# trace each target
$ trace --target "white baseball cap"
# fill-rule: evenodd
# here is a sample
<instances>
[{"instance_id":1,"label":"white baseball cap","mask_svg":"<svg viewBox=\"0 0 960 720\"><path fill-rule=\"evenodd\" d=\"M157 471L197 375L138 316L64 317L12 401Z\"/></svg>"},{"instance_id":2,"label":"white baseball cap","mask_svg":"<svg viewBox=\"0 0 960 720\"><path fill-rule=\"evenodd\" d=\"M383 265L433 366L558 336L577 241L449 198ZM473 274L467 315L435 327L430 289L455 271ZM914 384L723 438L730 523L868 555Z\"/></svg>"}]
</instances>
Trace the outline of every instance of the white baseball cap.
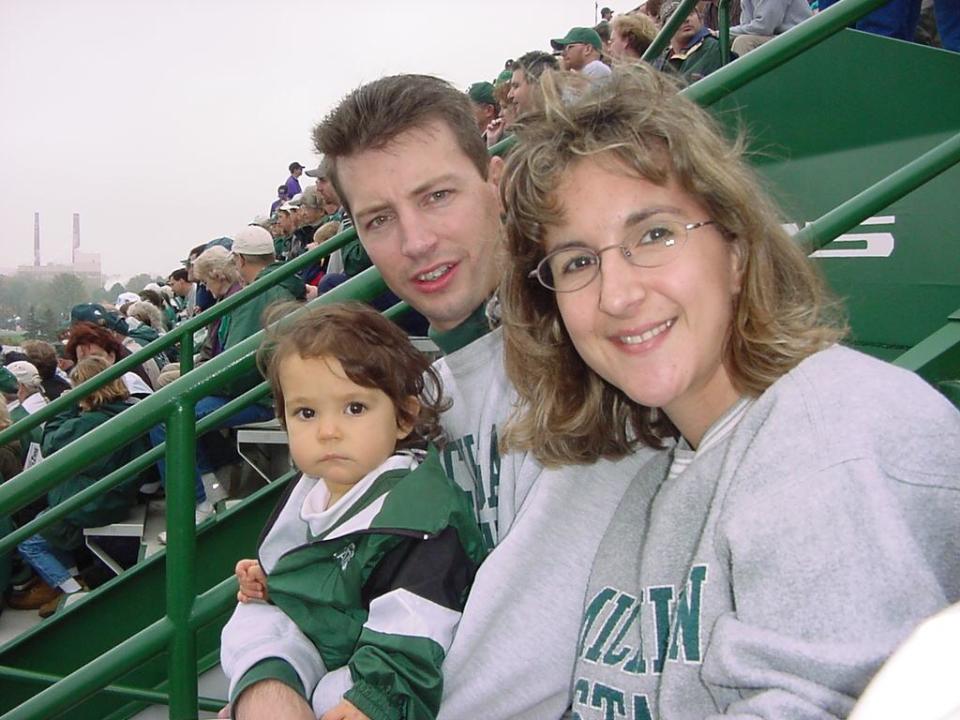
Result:
<instances>
[{"instance_id":1,"label":"white baseball cap","mask_svg":"<svg viewBox=\"0 0 960 720\"><path fill-rule=\"evenodd\" d=\"M232 254L255 255L273 254L275 251L273 239L269 232L259 225L247 225L233 236Z\"/></svg>"}]
</instances>

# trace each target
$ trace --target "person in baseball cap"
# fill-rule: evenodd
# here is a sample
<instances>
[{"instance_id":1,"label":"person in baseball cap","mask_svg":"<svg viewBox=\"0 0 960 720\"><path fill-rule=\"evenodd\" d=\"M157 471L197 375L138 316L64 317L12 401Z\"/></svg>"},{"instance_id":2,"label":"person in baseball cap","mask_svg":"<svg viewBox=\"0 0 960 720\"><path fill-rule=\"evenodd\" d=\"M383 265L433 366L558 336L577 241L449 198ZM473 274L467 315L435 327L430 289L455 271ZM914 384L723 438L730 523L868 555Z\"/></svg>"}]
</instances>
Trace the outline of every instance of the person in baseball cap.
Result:
<instances>
[{"instance_id":1,"label":"person in baseball cap","mask_svg":"<svg viewBox=\"0 0 960 720\"><path fill-rule=\"evenodd\" d=\"M287 199L291 198L302 191L300 184L298 179L303 172L304 168L299 162L292 162L288 167L290 175L284 184L286 188Z\"/></svg>"},{"instance_id":2,"label":"person in baseball cap","mask_svg":"<svg viewBox=\"0 0 960 720\"><path fill-rule=\"evenodd\" d=\"M472 105L479 131L483 133L492 120L499 115L499 107L494 94L494 85L486 81L480 81L469 86L467 93Z\"/></svg>"},{"instance_id":3,"label":"person in baseball cap","mask_svg":"<svg viewBox=\"0 0 960 720\"><path fill-rule=\"evenodd\" d=\"M16 361L6 366L7 370L16 378L18 384L32 391L38 390L41 385L41 379L38 369L31 363L27 361Z\"/></svg>"},{"instance_id":4,"label":"person in baseball cap","mask_svg":"<svg viewBox=\"0 0 960 720\"><path fill-rule=\"evenodd\" d=\"M5 367L0 366L0 392L9 399L11 396L16 398L19 388L19 384L15 375L12 373Z\"/></svg>"},{"instance_id":5,"label":"person in baseball cap","mask_svg":"<svg viewBox=\"0 0 960 720\"><path fill-rule=\"evenodd\" d=\"M274 249L272 237L269 232L259 225L252 224L245 227L234 235L232 249L233 255L250 255L254 256L267 255L273 255Z\"/></svg>"},{"instance_id":6,"label":"person in baseball cap","mask_svg":"<svg viewBox=\"0 0 960 720\"><path fill-rule=\"evenodd\" d=\"M556 50L562 52L563 59L567 69L579 72L592 80L597 80L610 76L611 70L601 60L603 44L599 34L593 28L583 27L574 27L562 38L551 39L551 46Z\"/></svg>"}]
</instances>

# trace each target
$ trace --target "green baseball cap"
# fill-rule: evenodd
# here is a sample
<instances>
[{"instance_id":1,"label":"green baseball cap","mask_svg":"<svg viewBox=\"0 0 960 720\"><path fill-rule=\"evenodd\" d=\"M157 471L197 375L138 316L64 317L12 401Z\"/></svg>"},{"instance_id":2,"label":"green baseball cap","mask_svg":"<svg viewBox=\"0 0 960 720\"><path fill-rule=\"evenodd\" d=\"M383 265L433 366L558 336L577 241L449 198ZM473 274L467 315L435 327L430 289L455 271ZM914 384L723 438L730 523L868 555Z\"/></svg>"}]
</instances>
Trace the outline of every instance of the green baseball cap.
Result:
<instances>
[{"instance_id":1,"label":"green baseball cap","mask_svg":"<svg viewBox=\"0 0 960 720\"><path fill-rule=\"evenodd\" d=\"M486 80L472 84L468 89L467 94L472 101L481 104L496 105L496 101L494 97L494 85Z\"/></svg>"},{"instance_id":2,"label":"green baseball cap","mask_svg":"<svg viewBox=\"0 0 960 720\"><path fill-rule=\"evenodd\" d=\"M87 322L101 326L107 326L107 314L103 307L97 304L87 303L74 306L71 310L71 324L79 322Z\"/></svg>"},{"instance_id":3,"label":"green baseball cap","mask_svg":"<svg viewBox=\"0 0 960 720\"><path fill-rule=\"evenodd\" d=\"M0 367L0 392L8 394L17 394L19 388L19 384L14 374L5 367Z\"/></svg>"},{"instance_id":4,"label":"green baseball cap","mask_svg":"<svg viewBox=\"0 0 960 720\"><path fill-rule=\"evenodd\" d=\"M600 36L594 29L586 27L574 27L567 33L565 37L557 39L551 39L551 45L554 50L561 50L568 45L580 43L592 45L598 52L602 52L602 42Z\"/></svg>"},{"instance_id":5,"label":"green baseball cap","mask_svg":"<svg viewBox=\"0 0 960 720\"><path fill-rule=\"evenodd\" d=\"M497 77L495 83L495 87L500 85L504 83L509 83L512 79L513 73L513 69L506 69L501 71Z\"/></svg>"}]
</instances>

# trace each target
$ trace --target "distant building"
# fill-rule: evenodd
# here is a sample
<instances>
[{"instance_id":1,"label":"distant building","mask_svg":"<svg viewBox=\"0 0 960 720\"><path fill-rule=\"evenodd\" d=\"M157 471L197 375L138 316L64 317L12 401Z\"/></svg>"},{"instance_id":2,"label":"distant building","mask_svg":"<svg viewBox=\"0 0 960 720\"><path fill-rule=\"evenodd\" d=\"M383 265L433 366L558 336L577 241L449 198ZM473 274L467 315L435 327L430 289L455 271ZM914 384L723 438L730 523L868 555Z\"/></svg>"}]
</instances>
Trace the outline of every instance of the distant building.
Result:
<instances>
[{"instance_id":1,"label":"distant building","mask_svg":"<svg viewBox=\"0 0 960 720\"><path fill-rule=\"evenodd\" d=\"M103 280L100 255L96 253L89 253L75 252L74 264L48 263L40 266L32 265L22 265L17 267L15 273L48 279L63 273L77 275L97 282L97 284L102 284Z\"/></svg>"}]
</instances>

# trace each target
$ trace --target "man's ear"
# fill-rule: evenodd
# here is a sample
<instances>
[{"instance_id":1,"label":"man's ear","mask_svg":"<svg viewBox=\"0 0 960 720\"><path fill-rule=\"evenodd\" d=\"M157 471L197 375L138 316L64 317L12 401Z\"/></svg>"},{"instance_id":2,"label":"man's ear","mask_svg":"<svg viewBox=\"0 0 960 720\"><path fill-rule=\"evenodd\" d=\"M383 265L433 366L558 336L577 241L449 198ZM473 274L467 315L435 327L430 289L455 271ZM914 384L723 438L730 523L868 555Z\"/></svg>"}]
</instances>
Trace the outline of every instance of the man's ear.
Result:
<instances>
[{"instance_id":1,"label":"man's ear","mask_svg":"<svg viewBox=\"0 0 960 720\"><path fill-rule=\"evenodd\" d=\"M415 426L415 421L404 421L402 417L411 418L418 418L421 406L419 400L413 396L409 396L402 401L397 414L397 432L396 439L401 440L407 438L413 430Z\"/></svg>"},{"instance_id":2,"label":"man's ear","mask_svg":"<svg viewBox=\"0 0 960 720\"><path fill-rule=\"evenodd\" d=\"M488 168L488 177L487 181L499 192L499 186L503 171L504 165L504 161L502 157L496 156L490 157L490 162Z\"/></svg>"}]
</instances>

